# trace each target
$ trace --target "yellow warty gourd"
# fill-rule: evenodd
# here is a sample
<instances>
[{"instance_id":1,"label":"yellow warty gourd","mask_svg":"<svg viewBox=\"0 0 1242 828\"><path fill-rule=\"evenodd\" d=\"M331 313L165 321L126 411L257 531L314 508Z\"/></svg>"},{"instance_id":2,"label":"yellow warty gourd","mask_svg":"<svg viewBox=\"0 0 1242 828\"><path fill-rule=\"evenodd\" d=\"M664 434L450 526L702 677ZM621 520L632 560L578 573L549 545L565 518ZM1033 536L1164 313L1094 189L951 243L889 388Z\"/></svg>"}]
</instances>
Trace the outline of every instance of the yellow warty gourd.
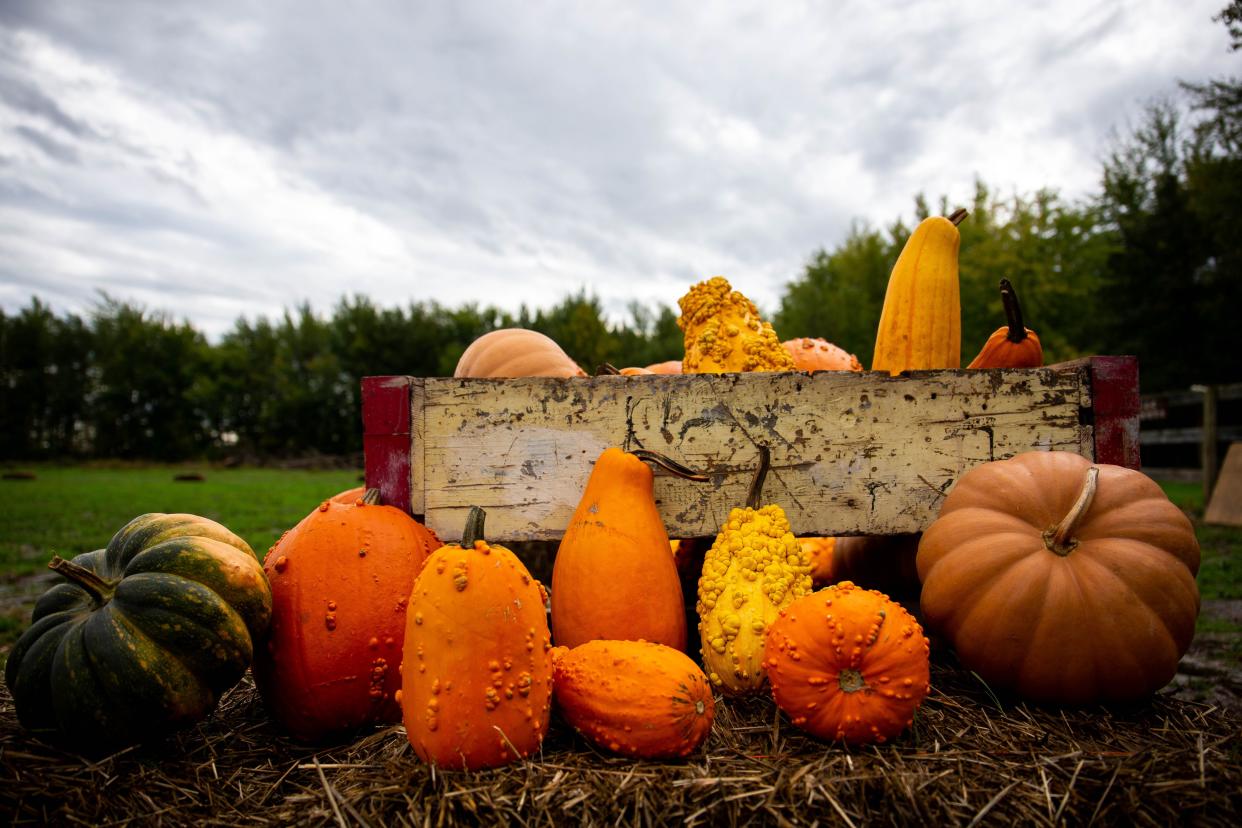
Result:
<instances>
[{"instance_id":1,"label":"yellow warty gourd","mask_svg":"<svg viewBox=\"0 0 1242 828\"><path fill-rule=\"evenodd\" d=\"M717 276L695 285L678 301L681 312L678 323L684 333L685 356L682 361L682 373L709 373L795 370L794 361L782 345L771 325L761 319L756 306L741 293L733 290L725 278Z\"/></svg>"},{"instance_id":2,"label":"yellow warty gourd","mask_svg":"<svg viewBox=\"0 0 1242 828\"><path fill-rule=\"evenodd\" d=\"M890 276L877 333L872 366L872 370L887 370L893 375L902 371L953 368L960 367L961 339L961 320L958 257L960 238L957 225L967 214L965 210L957 210L948 217L929 217L921 222L907 241Z\"/></svg>"},{"instance_id":3,"label":"yellow warty gourd","mask_svg":"<svg viewBox=\"0 0 1242 828\"><path fill-rule=\"evenodd\" d=\"M767 628L792 601L812 592L809 559L792 533L784 512L778 505L758 505L759 493L768 464L768 448L761 447L760 465L745 508L734 508L706 556L699 584L697 609L704 667L712 683L727 694L742 694L761 690L767 681L763 663Z\"/></svg>"}]
</instances>

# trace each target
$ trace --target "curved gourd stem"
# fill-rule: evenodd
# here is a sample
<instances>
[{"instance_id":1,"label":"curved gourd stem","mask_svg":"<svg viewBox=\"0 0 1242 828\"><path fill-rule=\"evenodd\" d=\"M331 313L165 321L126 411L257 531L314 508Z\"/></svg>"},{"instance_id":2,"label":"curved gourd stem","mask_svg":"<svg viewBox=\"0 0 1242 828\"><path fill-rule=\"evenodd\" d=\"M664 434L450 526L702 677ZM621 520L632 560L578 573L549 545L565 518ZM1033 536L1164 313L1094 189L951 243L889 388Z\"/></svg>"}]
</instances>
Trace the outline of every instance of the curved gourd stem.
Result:
<instances>
[{"instance_id":1,"label":"curved gourd stem","mask_svg":"<svg viewBox=\"0 0 1242 828\"><path fill-rule=\"evenodd\" d=\"M1078 541L1071 536L1089 509L1098 488L1099 466L1089 466L1083 485L1075 502L1068 512L1058 525L1045 531L1043 537L1046 547L1051 551L1063 557L1068 555L1078 545Z\"/></svg>"},{"instance_id":2,"label":"curved gourd stem","mask_svg":"<svg viewBox=\"0 0 1242 828\"><path fill-rule=\"evenodd\" d=\"M1014 343L1019 343L1028 338L1019 301L1015 291L1008 279L1002 278L999 283L1001 298L1008 326L1007 340Z\"/></svg>"},{"instance_id":3,"label":"curved gourd stem","mask_svg":"<svg viewBox=\"0 0 1242 828\"><path fill-rule=\"evenodd\" d=\"M461 547L465 549L472 548L477 541L484 540L485 511L481 507L471 506L468 514L463 532Z\"/></svg>"},{"instance_id":4,"label":"curved gourd stem","mask_svg":"<svg viewBox=\"0 0 1242 828\"><path fill-rule=\"evenodd\" d=\"M710 478L705 474L696 472L659 453L646 449L639 448L628 452L641 460L653 463L682 478L698 482L707 482Z\"/></svg>"},{"instance_id":5,"label":"curved gourd stem","mask_svg":"<svg viewBox=\"0 0 1242 828\"><path fill-rule=\"evenodd\" d=\"M596 369L595 376L611 376L620 375L620 371L616 367L609 363L606 362L599 365Z\"/></svg>"},{"instance_id":6,"label":"curved gourd stem","mask_svg":"<svg viewBox=\"0 0 1242 828\"><path fill-rule=\"evenodd\" d=\"M759 463L749 489L746 503L749 508L754 509L760 508L761 504L760 500L763 484L770 466L770 448L766 445L759 445Z\"/></svg>"},{"instance_id":7,"label":"curved gourd stem","mask_svg":"<svg viewBox=\"0 0 1242 828\"><path fill-rule=\"evenodd\" d=\"M965 208L958 208L951 213L946 217L954 226L958 226L969 214Z\"/></svg>"},{"instance_id":8,"label":"curved gourd stem","mask_svg":"<svg viewBox=\"0 0 1242 828\"><path fill-rule=\"evenodd\" d=\"M368 488L360 500L367 505L380 505L380 490L377 488Z\"/></svg>"},{"instance_id":9,"label":"curved gourd stem","mask_svg":"<svg viewBox=\"0 0 1242 828\"><path fill-rule=\"evenodd\" d=\"M95 572L72 561L64 559L55 554L47 566L88 593L97 604L102 605L108 602L112 598L115 591L115 584L103 579Z\"/></svg>"}]
</instances>

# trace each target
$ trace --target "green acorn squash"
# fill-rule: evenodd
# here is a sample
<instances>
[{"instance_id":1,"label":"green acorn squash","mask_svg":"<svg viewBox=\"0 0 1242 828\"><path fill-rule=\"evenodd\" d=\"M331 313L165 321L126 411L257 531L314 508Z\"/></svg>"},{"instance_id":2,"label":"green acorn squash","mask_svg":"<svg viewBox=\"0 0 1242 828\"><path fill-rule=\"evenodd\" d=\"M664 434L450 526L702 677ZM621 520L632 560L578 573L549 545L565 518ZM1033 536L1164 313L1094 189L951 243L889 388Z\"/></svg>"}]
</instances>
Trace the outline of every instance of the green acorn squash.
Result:
<instances>
[{"instance_id":1,"label":"green acorn squash","mask_svg":"<svg viewBox=\"0 0 1242 828\"><path fill-rule=\"evenodd\" d=\"M12 649L4 672L20 722L29 729L54 732L74 746L90 753L136 743L197 721L210 714L221 694L238 681L251 662L255 639L266 631L271 611L271 595L262 567L248 544L218 523L194 515L154 513L138 516L119 531L104 549L82 554L68 561L55 557L50 566L64 578L37 600L32 623Z\"/></svg>"}]
</instances>

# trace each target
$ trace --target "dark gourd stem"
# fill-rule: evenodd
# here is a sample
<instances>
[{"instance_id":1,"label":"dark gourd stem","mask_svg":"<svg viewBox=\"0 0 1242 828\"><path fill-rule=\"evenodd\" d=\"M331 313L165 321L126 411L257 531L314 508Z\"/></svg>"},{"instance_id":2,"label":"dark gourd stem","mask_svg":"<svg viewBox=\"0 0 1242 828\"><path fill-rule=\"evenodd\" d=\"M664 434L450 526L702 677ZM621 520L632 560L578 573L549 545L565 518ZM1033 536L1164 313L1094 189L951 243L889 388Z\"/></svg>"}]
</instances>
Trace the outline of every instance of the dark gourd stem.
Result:
<instances>
[{"instance_id":1,"label":"dark gourd stem","mask_svg":"<svg viewBox=\"0 0 1242 828\"><path fill-rule=\"evenodd\" d=\"M619 375L620 371L616 367L609 363L605 362L597 367L595 375L598 376L608 376Z\"/></svg>"},{"instance_id":2,"label":"dark gourd stem","mask_svg":"<svg viewBox=\"0 0 1242 828\"><path fill-rule=\"evenodd\" d=\"M1083 485L1075 502L1066 515L1057 526L1046 531L1044 535L1045 544L1049 550L1063 557L1067 555L1078 545L1072 536L1082 518L1088 511L1098 488L1099 466L1089 466Z\"/></svg>"},{"instance_id":3,"label":"dark gourd stem","mask_svg":"<svg viewBox=\"0 0 1242 828\"><path fill-rule=\"evenodd\" d=\"M472 548L476 541L484 540L485 511L480 507L472 506L468 514L463 532L461 544L462 549Z\"/></svg>"},{"instance_id":4,"label":"dark gourd stem","mask_svg":"<svg viewBox=\"0 0 1242 828\"><path fill-rule=\"evenodd\" d=\"M958 226L969 214L965 208L958 208L951 213L946 217L953 225Z\"/></svg>"},{"instance_id":5,"label":"dark gourd stem","mask_svg":"<svg viewBox=\"0 0 1242 828\"><path fill-rule=\"evenodd\" d=\"M378 505L380 502L380 490L377 488L368 488L365 492L361 499L361 501L367 505Z\"/></svg>"},{"instance_id":6,"label":"dark gourd stem","mask_svg":"<svg viewBox=\"0 0 1242 828\"><path fill-rule=\"evenodd\" d=\"M675 475L685 479L700 482L707 482L710 478L705 474L696 472L659 453L649 450L640 448L629 452L641 460L653 463L660 466Z\"/></svg>"},{"instance_id":7,"label":"dark gourd stem","mask_svg":"<svg viewBox=\"0 0 1242 828\"><path fill-rule=\"evenodd\" d=\"M1002 302L1008 326L1007 340L1014 343L1020 343L1026 339L1027 335L1020 304L1014 288L1008 279L1002 278L999 283Z\"/></svg>"},{"instance_id":8,"label":"dark gourd stem","mask_svg":"<svg viewBox=\"0 0 1242 828\"><path fill-rule=\"evenodd\" d=\"M758 509L761 505L760 500L763 484L770 465L770 451L767 445L759 445L759 464L751 483L746 502L748 507L752 509Z\"/></svg>"},{"instance_id":9,"label":"dark gourd stem","mask_svg":"<svg viewBox=\"0 0 1242 828\"><path fill-rule=\"evenodd\" d=\"M107 603L113 596L115 589L115 585L103 579L95 572L72 561L64 559L55 554L47 566L87 592L100 605Z\"/></svg>"}]
</instances>

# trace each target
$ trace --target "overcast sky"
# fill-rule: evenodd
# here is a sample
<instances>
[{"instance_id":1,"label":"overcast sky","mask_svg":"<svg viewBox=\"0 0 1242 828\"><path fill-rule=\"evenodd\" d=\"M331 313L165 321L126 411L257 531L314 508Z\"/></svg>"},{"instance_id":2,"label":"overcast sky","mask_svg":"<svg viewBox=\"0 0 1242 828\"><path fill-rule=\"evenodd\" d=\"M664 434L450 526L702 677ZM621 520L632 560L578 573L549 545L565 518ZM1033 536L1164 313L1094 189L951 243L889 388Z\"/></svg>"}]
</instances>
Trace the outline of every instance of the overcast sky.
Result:
<instances>
[{"instance_id":1,"label":"overcast sky","mask_svg":"<svg viewBox=\"0 0 1242 828\"><path fill-rule=\"evenodd\" d=\"M1176 92L1176 82L1239 73L1242 55L1229 53L1226 27L1212 20L1226 0L902 3L892 2L621 3L118 0L87 2L4 0L0 4L0 306L13 312L37 295L59 311L89 312L100 291L189 319L214 339L240 316L273 315L304 300L326 313L343 294L362 293L387 306L419 301L546 306L585 286L619 316L630 300L671 304L696 280L720 273L769 310L814 249L839 243L855 218L881 225L910 214L916 192L964 202L977 175L1006 194L1050 186L1073 198L1095 191L1112 132L1136 121L1146 101Z\"/></svg>"}]
</instances>

